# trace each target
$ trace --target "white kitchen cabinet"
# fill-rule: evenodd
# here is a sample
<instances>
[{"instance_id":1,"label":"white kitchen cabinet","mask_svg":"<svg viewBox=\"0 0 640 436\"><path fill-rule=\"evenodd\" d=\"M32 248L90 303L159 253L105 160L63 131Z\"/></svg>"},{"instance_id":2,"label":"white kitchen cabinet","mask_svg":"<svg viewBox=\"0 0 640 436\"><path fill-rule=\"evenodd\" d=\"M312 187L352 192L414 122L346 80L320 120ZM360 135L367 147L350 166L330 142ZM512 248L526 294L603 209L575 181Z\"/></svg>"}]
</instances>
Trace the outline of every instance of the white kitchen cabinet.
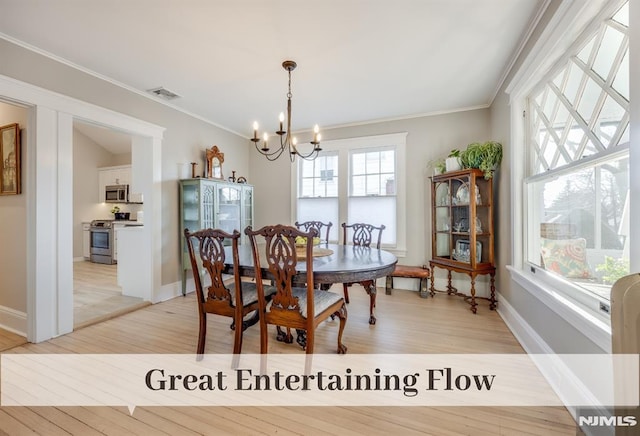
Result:
<instances>
[{"instance_id":1,"label":"white kitchen cabinet","mask_svg":"<svg viewBox=\"0 0 640 436\"><path fill-rule=\"evenodd\" d=\"M118 260L118 240L119 230L128 227L139 227L143 225L135 221L122 221L114 221L112 225L113 233L113 260L116 261Z\"/></svg>"},{"instance_id":2,"label":"white kitchen cabinet","mask_svg":"<svg viewBox=\"0 0 640 436\"><path fill-rule=\"evenodd\" d=\"M113 260L117 262L118 244L118 237L119 231L117 230L124 228L125 226L124 224L114 223L113 226Z\"/></svg>"},{"instance_id":3,"label":"white kitchen cabinet","mask_svg":"<svg viewBox=\"0 0 640 436\"><path fill-rule=\"evenodd\" d=\"M131 165L122 165L124 166L119 166L98 168L99 196L99 202L105 202L105 187L112 185L130 185L132 180L131 173Z\"/></svg>"},{"instance_id":4,"label":"white kitchen cabinet","mask_svg":"<svg viewBox=\"0 0 640 436\"><path fill-rule=\"evenodd\" d=\"M83 257L87 260L91 259L90 258L90 222L83 222L82 224L83 236Z\"/></svg>"}]
</instances>

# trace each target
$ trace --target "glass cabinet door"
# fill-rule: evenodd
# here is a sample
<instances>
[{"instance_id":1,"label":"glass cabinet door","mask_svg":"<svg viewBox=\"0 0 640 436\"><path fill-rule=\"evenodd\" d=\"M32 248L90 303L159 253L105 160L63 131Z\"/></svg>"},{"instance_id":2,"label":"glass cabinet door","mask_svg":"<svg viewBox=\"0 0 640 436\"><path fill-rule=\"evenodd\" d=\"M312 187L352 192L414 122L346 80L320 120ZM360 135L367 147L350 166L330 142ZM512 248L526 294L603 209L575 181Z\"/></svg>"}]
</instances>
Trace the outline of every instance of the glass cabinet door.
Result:
<instances>
[{"instance_id":1,"label":"glass cabinet door","mask_svg":"<svg viewBox=\"0 0 640 436\"><path fill-rule=\"evenodd\" d=\"M241 209L241 187L229 185L219 185L217 192L218 199L217 222L216 227L226 232L231 233L235 230L242 232L240 211Z\"/></svg>"},{"instance_id":2,"label":"glass cabinet door","mask_svg":"<svg viewBox=\"0 0 640 436\"><path fill-rule=\"evenodd\" d=\"M183 227L181 231L187 228L191 231L199 229L200 212L199 199L199 184L183 184L181 193L182 197L182 223Z\"/></svg>"},{"instance_id":3,"label":"glass cabinet door","mask_svg":"<svg viewBox=\"0 0 640 436\"><path fill-rule=\"evenodd\" d=\"M253 187L243 187L243 194L242 199L243 203L241 232L243 233L243 237L242 241L245 241L244 229L249 226L253 226Z\"/></svg>"}]
</instances>

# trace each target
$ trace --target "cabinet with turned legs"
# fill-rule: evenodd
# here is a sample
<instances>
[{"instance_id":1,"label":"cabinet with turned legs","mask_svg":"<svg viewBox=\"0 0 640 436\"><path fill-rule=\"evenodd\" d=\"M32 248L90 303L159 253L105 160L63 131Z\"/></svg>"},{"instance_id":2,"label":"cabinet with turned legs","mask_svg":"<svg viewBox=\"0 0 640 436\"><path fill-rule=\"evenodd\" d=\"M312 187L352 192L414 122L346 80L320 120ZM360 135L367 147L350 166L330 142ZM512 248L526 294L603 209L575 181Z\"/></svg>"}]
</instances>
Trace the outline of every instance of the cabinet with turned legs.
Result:
<instances>
[{"instance_id":1,"label":"cabinet with turned legs","mask_svg":"<svg viewBox=\"0 0 640 436\"><path fill-rule=\"evenodd\" d=\"M475 169L466 169L433 176L431 184L432 214L432 258L430 262L432 277L430 288L431 297L437 292L445 292L450 295L460 295L470 304L472 313L476 313L479 299L487 299L491 310L496 309L495 288L494 240L493 217L493 191L492 178L485 180L483 171ZM469 275L470 281L469 294L458 291L452 284L452 272ZM481 275L490 275L490 296L486 298L476 296L476 278ZM445 290L436 290L434 277L436 268L445 269L447 273L447 286Z\"/></svg>"}]
</instances>

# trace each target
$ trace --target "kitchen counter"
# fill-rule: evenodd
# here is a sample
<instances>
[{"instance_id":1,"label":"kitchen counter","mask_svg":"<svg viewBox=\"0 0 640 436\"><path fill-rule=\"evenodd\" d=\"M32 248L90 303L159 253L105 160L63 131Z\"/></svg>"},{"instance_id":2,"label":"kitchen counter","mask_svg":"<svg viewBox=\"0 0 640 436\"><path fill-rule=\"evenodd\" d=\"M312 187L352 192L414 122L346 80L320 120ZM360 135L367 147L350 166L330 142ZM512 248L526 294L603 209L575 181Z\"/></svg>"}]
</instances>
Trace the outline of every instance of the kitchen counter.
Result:
<instances>
[{"instance_id":1,"label":"kitchen counter","mask_svg":"<svg viewBox=\"0 0 640 436\"><path fill-rule=\"evenodd\" d=\"M144 223L133 220L114 220L113 223L114 226L118 225L129 226L142 226L143 224Z\"/></svg>"}]
</instances>

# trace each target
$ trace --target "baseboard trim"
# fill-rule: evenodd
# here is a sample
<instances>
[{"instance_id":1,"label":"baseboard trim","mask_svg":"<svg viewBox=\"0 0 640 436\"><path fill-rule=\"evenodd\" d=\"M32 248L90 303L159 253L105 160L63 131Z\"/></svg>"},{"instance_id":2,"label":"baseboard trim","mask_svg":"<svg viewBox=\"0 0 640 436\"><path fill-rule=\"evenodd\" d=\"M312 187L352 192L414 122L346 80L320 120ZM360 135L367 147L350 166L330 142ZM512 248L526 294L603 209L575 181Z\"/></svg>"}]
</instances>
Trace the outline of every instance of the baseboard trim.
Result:
<instances>
[{"instance_id":1,"label":"baseboard trim","mask_svg":"<svg viewBox=\"0 0 640 436\"><path fill-rule=\"evenodd\" d=\"M516 338L527 354L556 354L553 350L533 328L519 314L500 293L496 293L499 302L498 313L512 333ZM569 385L574 386L586 400L585 404L593 404L594 400L588 390L576 375L565 365L559 362L557 367L550 371L543 367L538 366L539 370L557 395L565 403L560 386L565 385L569 382ZM565 405L565 407L570 413L575 420L577 420L577 406Z\"/></svg>"},{"instance_id":2,"label":"baseboard trim","mask_svg":"<svg viewBox=\"0 0 640 436\"><path fill-rule=\"evenodd\" d=\"M0 327L6 330L24 337L27 338L27 314L5 306L0 306Z\"/></svg>"},{"instance_id":3,"label":"baseboard trim","mask_svg":"<svg viewBox=\"0 0 640 436\"><path fill-rule=\"evenodd\" d=\"M178 296L182 296L182 281L178 281L169 284L163 285L158 293L154 297L153 303L156 303L169 300ZM186 288L186 293L194 292L195 288L195 284L193 279L187 279Z\"/></svg>"}]
</instances>

